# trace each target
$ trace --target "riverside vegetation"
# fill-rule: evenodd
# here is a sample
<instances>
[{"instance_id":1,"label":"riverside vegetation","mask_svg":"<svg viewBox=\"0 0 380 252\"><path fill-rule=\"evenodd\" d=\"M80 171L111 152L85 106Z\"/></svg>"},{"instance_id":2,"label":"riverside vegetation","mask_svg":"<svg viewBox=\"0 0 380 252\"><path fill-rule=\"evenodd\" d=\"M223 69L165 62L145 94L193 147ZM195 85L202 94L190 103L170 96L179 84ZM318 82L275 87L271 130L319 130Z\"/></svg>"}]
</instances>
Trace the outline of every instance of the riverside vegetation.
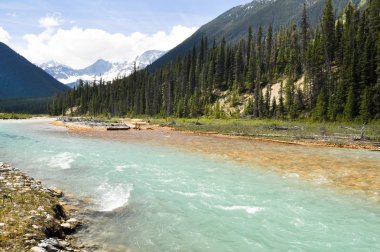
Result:
<instances>
[{"instance_id":1,"label":"riverside vegetation","mask_svg":"<svg viewBox=\"0 0 380 252\"><path fill-rule=\"evenodd\" d=\"M9 113L0 113L0 119L6 120L11 119L29 119L33 117L33 116L29 114L25 114Z\"/></svg>"},{"instance_id":2,"label":"riverside vegetation","mask_svg":"<svg viewBox=\"0 0 380 252\"><path fill-rule=\"evenodd\" d=\"M63 194L58 190L47 189L42 186L41 182L27 176L19 170L1 162L0 163L0 193L1 197L0 216L0 251L24 251L29 250L35 252L76 251L82 251L71 244L70 237L66 235L73 233L80 223L79 221L73 218L69 218L67 213L59 201Z\"/></svg>"},{"instance_id":3,"label":"riverside vegetation","mask_svg":"<svg viewBox=\"0 0 380 252\"><path fill-rule=\"evenodd\" d=\"M100 114L122 115L126 114L172 116L184 118L202 116L218 118L230 117L235 118L245 117L287 119L305 118L317 121L355 121L366 123L380 118L380 16L380 2L376 0L369 0L365 7L357 7L349 2L341 16L335 16L331 0L327 0L319 25L309 25L307 9L305 7L299 25L295 21L287 27L274 31L271 26L266 28L249 29L247 37L236 44L227 44L224 39L210 44L210 38L203 37L185 57L179 57L168 64L153 72L147 70L135 71L131 76L115 80L107 85L102 81L98 84L82 83L76 88L55 97L49 107L49 112L53 115L71 113L95 115Z\"/></svg>"},{"instance_id":4,"label":"riverside vegetation","mask_svg":"<svg viewBox=\"0 0 380 252\"><path fill-rule=\"evenodd\" d=\"M209 133L218 133L233 136L241 136L261 138L283 141L303 143L314 143L328 146L349 147L360 147L367 148L378 147L380 140L380 123L376 122L365 125L354 123L343 123L333 122L325 123L305 121L287 121L271 119L261 120L248 120L238 119L234 120L222 119L213 119L201 118L197 120L182 118L168 118L164 119L150 119L151 123L172 127L176 130Z\"/></svg>"}]
</instances>

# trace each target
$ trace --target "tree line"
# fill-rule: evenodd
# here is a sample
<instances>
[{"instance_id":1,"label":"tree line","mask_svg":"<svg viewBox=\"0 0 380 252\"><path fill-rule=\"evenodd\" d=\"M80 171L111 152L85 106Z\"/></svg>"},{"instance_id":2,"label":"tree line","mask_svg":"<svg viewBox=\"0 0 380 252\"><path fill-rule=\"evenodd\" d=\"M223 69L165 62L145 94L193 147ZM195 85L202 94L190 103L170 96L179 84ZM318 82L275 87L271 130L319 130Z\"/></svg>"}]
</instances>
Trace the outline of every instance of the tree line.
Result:
<instances>
[{"instance_id":1,"label":"tree line","mask_svg":"<svg viewBox=\"0 0 380 252\"><path fill-rule=\"evenodd\" d=\"M380 118L380 0L369 0L365 8L360 8L349 3L341 15L336 16L330 0L326 0L320 24L312 26L309 23L306 5L304 5L302 16L298 23L293 22L289 25L274 32L270 25L265 28L259 26L256 32L249 28L248 35L237 44L226 44L225 40L209 42L206 36L185 56L179 57L155 72L135 69L130 76L107 83L101 80L96 84L81 82L78 87L54 97L48 111L53 115L64 114L74 110L77 114L151 115L186 117L211 116L218 118L228 116L246 116L254 118L280 118L284 119L309 118L320 121L353 120L361 120L365 122ZM249 99L244 104L244 114L226 115L221 106L219 100L221 92L229 93L231 106L236 106L242 102L241 98L243 94L249 94ZM278 94L272 94L272 85L281 82Z\"/></svg>"}]
</instances>

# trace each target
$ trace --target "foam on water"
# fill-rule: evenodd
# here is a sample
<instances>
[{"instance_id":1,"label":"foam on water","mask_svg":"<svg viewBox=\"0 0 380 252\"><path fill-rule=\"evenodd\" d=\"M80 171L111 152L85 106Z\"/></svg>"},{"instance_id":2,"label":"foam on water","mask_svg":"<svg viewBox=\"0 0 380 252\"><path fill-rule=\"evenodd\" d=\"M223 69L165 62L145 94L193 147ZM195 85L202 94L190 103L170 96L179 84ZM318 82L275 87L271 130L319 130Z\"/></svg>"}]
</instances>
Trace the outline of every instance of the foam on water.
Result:
<instances>
[{"instance_id":1,"label":"foam on water","mask_svg":"<svg viewBox=\"0 0 380 252\"><path fill-rule=\"evenodd\" d=\"M77 154L69 152L65 152L54 155L50 158L47 165L53 168L63 169L64 170L72 168L72 163L75 162L76 158L81 156L81 154Z\"/></svg>"},{"instance_id":2,"label":"foam on water","mask_svg":"<svg viewBox=\"0 0 380 252\"><path fill-rule=\"evenodd\" d=\"M264 208L263 207L245 206L240 206L236 205L232 206L223 206L217 205L216 208L221 209L227 211L232 211L243 210L249 214L251 214L253 215L264 210Z\"/></svg>"},{"instance_id":3,"label":"foam on water","mask_svg":"<svg viewBox=\"0 0 380 252\"><path fill-rule=\"evenodd\" d=\"M115 170L119 172L122 172L129 168L137 168L138 166L137 164L131 163L132 164L127 164L117 165L115 166Z\"/></svg>"},{"instance_id":4,"label":"foam on water","mask_svg":"<svg viewBox=\"0 0 380 252\"><path fill-rule=\"evenodd\" d=\"M130 197L133 190L133 184L121 184L111 185L107 183L103 183L97 187L96 192L95 204L98 208L97 210L106 212L107 211L112 211L118 208L123 207L127 205Z\"/></svg>"}]
</instances>

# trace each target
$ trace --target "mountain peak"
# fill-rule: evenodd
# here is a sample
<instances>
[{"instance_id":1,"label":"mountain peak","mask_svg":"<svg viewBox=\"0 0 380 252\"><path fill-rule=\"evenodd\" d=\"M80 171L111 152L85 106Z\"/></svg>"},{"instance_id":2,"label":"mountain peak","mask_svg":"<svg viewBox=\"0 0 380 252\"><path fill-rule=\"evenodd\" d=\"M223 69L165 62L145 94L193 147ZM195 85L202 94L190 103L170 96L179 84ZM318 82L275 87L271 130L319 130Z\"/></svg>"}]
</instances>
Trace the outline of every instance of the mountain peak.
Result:
<instances>
[{"instance_id":1,"label":"mountain peak","mask_svg":"<svg viewBox=\"0 0 380 252\"><path fill-rule=\"evenodd\" d=\"M52 68L60 66L66 66L56 61L49 61L40 65L41 68Z\"/></svg>"},{"instance_id":2,"label":"mountain peak","mask_svg":"<svg viewBox=\"0 0 380 252\"><path fill-rule=\"evenodd\" d=\"M41 65L43 69L55 78L62 82L66 84L75 85L79 79L86 81L92 81L95 79L99 79L99 77L106 81L110 81L116 78L127 76L133 71L135 62L138 69L142 69L149 65L162 56L165 52L157 50L151 50L144 52L141 56L136 57L135 61L130 62L126 61L122 62L110 62L106 60L102 59L98 59L95 63L85 68L81 69L75 69L65 66L53 61L48 62Z\"/></svg>"}]
</instances>

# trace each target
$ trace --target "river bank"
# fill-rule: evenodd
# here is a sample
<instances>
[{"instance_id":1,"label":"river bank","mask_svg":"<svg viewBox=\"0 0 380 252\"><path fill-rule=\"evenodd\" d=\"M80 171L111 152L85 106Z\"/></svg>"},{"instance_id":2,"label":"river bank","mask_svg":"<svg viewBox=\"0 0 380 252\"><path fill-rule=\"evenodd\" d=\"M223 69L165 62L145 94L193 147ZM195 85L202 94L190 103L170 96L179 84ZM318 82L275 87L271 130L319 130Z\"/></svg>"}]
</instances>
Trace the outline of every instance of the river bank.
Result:
<instances>
[{"instance_id":1,"label":"river bank","mask_svg":"<svg viewBox=\"0 0 380 252\"><path fill-rule=\"evenodd\" d=\"M314 146L340 148L355 149L363 149L375 151L380 151L380 126L376 123L367 125L338 123L317 123L294 121L296 122L272 120L222 120L202 119L198 120L190 119L134 119L114 118L108 122L94 123L92 118L81 118L75 122L61 118L50 123L57 126L63 126L73 131L106 131L108 127L120 127L117 125L131 126L130 129L168 131L172 130L189 134L199 134L219 136L223 138L236 138L268 142L306 146ZM136 120L143 125L136 127Z\"/></svg>"},{"instance_id":2,"label":"river bank","mask_svg":"<svg viewBox=\"0 0 380 252\"><path fill-rule=\"evenodd\" d=\"M57 189L49 189L43 186L41 182L34 179L28 176L24 173L8 164L0 162L0 193L1 197L0 218L0 251L29 251L40 252L71 251L86 251L86 249L75 246L71 235L80 227L81 223L78 219L71 217L76 211L69 211L67 205L64 201L62 192Z\"/></svg>"}]
</instances>

